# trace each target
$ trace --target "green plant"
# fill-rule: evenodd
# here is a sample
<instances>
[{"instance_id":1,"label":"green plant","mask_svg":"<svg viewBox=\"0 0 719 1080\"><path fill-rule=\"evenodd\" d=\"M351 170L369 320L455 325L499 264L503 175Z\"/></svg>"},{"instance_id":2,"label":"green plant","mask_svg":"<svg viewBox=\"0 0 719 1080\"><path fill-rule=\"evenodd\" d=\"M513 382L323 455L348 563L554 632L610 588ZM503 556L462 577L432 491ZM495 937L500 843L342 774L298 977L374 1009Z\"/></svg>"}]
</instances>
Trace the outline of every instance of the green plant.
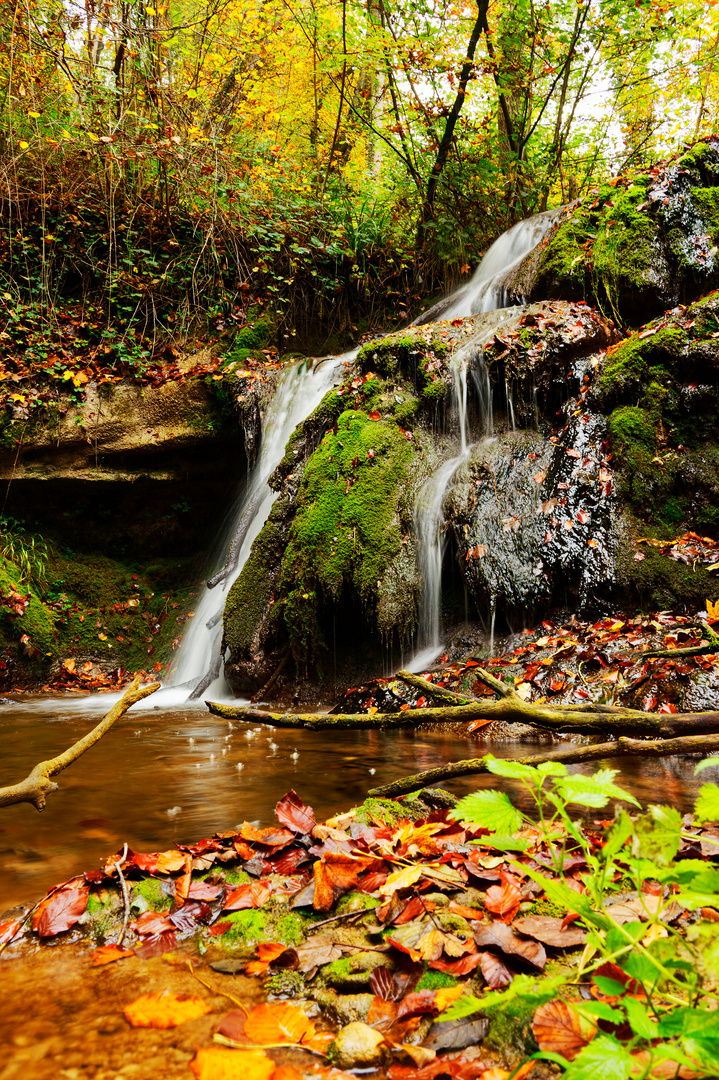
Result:
<instances>
[{"instance_id":1,"label":"green plant","mask_svg":"<svg viewBox=\"0 0 719 1080\"><path fill-rule=\"evenodd\" d=\"M572 805L600 810L612 799L639 806L635 799L615 784L616 770L603 769L591 776L569 773L561 763L549 762L535 767L489 757L486 765L493 774L520 782L531 798L536 815L523 814L501 790L483 790L461 799L451 816L486 827L499 850L522 852L528 844L514 834L527 825L540 831L552 861L550 876L534 865L514 859L518 872L541 885L548 900L562 910L575 912L588 931L587 944L576 971L540 980L519 975L507 990L461 998L445 1015L446 1020L466 1016L480 1009L489 1014L519 997L538 1006L590 979L603 1000L572 1001L572 1011L592 1032L573 1061L544 1048L529 1058L549 1060L565 1068L564 1080L586 1080L600 1076L614 1080L646 1080L658 1076L679 1076L681 1066L692 1071L687 1075L709 1078L719 1075L719 1017L716 988L719 977L719 939L715 923L698 919L682 931L663 918L672 902L691 912L719 906L719 868L693 858L677 860L683 837L683 816L673 806L649 806L646 812L633 817L622 808L601 844L569 812ZM614 917L609 900L615 877L637 892L644 921L626 922ZM719 787L711 782L701 787L694 812L698 823L719 818ZM585 858L584 893L571 888L563 867L570 852ZM698 764L696 772L719 763L715 756ZM677 1070L659 1072L669 1062ZM599 1034L593 1023L603 1024Z\"/></svg>"},{"instance_id":2,"label":"green plant","mask_svg":"<svg viewBox=\"0 0 719 1080\"><path fill-rule=\"evenodd\" d=\"M27 585L33 584L41 591L45 581L48 549L44 539L27 534L22 523L13 518L2 516L0 520L0 550L5 558L15 564L20 572L21 580Z\"/></svg>"}]
</instances>

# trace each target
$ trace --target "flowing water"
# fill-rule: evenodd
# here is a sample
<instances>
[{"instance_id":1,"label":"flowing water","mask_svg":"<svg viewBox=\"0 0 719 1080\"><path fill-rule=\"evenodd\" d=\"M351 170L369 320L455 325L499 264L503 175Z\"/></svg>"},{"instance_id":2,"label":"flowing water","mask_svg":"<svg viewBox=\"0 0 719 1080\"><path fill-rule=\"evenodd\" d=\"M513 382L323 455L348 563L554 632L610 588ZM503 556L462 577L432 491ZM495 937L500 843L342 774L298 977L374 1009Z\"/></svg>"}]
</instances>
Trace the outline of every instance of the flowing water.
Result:
<instances>
[{"instance_id":1,"label":"flowing water","mask_svg":"<svg viewBox=\"0 0 719 1080\"><path fill-rule=\"evenodd\" d=\"M315 809L319 820L363 801L369 788L448 761L474 757L489 751L501 757L540 752L548 743L479 740L453 725L440 730L369 731L284 729L230 724L211 716L203 705L193 702L172 708L157 708L159 693L134 707L100 742L58 777L59 790L50 794L43 814L26 804L3 808L0 817L0 913L17 903L37 900L48 888L80 872L95 869L127 842L134 851L166 850L233 827L247 819L271 825L277 800L292 787ZM0 705L0 740L6 752L0 763L0 785L18 781L40 760L56 755L86 732L98 720L91 710L108 703L110 694L72 700L27 699ZM704 777L693 778L693 758L660 760L621 759L622 781L641 801L668 801L686 811ZM454 780L446 786L458 795L496 784L496 777L481 776ZM588 766L590 772L609 763L604 761ZM597 812L594 816L611 817L611 809Z\"/></svg>"},{"instance_id":2,"label":"flowing water","mask_svg":"<svg viewBox=\"0 0 719 1080\"><path fill-rule=\"evenodd\" d=\"M231 695L222 674L222 616L229 589L240 573L249 555L252 544L267 519L276 494L268 485L269 478L283 457L288 439L297 426L311 414L337 379L344 363L352 361L355 351L325 359L309 369L303 362L283 372L263 420L262 441L260 455L247 487L238 500L231 514L223 546L227 552L224 569L204 588L189 628L185 635L167 688L163 692L162 705L179 704L189 696L196 697L208 690L216 700Z\"/></svg>"}]
</instances>

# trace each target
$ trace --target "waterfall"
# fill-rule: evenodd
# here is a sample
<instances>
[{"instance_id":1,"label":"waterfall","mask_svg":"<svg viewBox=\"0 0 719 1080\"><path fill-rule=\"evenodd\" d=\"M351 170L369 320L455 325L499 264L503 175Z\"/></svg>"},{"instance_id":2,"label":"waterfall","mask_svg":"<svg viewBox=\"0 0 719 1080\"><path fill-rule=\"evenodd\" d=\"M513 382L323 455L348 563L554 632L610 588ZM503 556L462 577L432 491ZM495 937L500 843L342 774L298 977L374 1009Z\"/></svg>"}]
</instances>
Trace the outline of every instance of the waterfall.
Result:
<instances>
[{"instance_id":1,"label":"waterfall","mask_svg":"<svg viewBox=\"0 0 719 1080\"><path fill-rule=\"evenodd\" d=\"M241 572L254 540L264 525L276 496L268 484L269 477L283 458L288 439L297 426L311 414L331 387L337 382L342 365L353 360L355 351L323 360L312 367L303 362L284 371L263 419L262 440L259 459L250 477L247 487L232 509L225 538L226 559L224 569L212 578L197 601L193 618L182 642L166 694L181 701L199 696L212 686L214 695L226 696L230 693L222 675L222 617L228 591Z\"/></svg>"},{"instance_id":2,"label":"waterfall","mask_svg":"<svg viewBox=\"0 0 719 1080\"><path fill-rule=\"evenodd\" d=\"M459 423L459 453L443 463L421 487L415 500L414 521L418 541L420 566L424 584L419 624L418 641L419 649L408 666L410 670L420 671L434 661L442 648L441 627L441 590L442 568L447 543L443 507L445 496L455 474L472 452L468 422L467 375L470 370L480 413L479 437L491 436L493 429L492 390L488 373L482 358L484 345L516 310L507 307L510 297L505 285L509 275L543 238L555 220L559 211L553 210L536 215L515 225L496 240L486 253L469 284L436 305L414 321L417 325L440 319L447 320L492 312L479 322L472 336L453 356L453 396ZM514 431L514 413L510 387L506 384L508 414ZM493 604L491 616L491 636L493 645L495 608Z\"/></svg>"}]
</instances>

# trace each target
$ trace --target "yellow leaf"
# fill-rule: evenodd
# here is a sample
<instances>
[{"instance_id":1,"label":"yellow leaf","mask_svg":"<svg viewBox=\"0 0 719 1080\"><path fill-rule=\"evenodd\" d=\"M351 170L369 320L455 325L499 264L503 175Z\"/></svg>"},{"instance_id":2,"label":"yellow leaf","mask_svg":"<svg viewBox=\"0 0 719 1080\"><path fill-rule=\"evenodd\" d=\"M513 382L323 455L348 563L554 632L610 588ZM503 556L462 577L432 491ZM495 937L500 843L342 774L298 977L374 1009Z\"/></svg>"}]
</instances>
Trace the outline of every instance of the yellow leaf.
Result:
<instances>
[{"instance_id":1,"label":"yellow leaf","mask_svg":"<svg viewBox=\"0 0 719 1080\"><path fill-rule=\"evenodd\" d=\"M74 378L74 374L71 370L67 370L63 373L62 377L64 381L68 381L73 379Z\"/></svg>"},{"instance_id":2,"label":"yellow leaf","mask_svg":"<svg viewBox=\"0 0 719 1080\"><path fill-rule=\"evenodd\" d=\"M198 1080L269 1080L275 1070L275 1064L263 1051L242 1051L218 1047L205 1047L198 1050L196 1056L189 1065Z\"/></svg>"},{"instance_id":3,"label":"yellow leaf","mask_svg":"<svg viewBox=\"0 0 719 1080\"><path fill-rule=\"evenodd\" d=\"M24 150L28 148L30 144L26 141L20 141L19 144L20 148Z\"/></svg>"},{"instance_id":4,"label":"yellow leaf","mask_svg":"<svg viewBox=\"0 0 719 1080\"><path fill-rule=\"evenodd\" d=\"M197 98L197 91L193 89L189 89L186 93L186 97L190 99L194 99Z\"/></svg>"},{"instance_id":5,"label":"yellow leaf","mask_svg":"<svg viewBox=\"0 0 719 1080\"><path fill-rule=\"evenodd\" d=\"M124 1009L124 1016L133 1027L166 1028L175 1027L190 1020L196 1019L212 1011L212 1007L200 998L166 992L142 995Z\"/></svg>"},{"instance_id":6,"label":"yellow leaf","mask_svg":"<svg viewBox=\"0 0 719 1080\"><path fill-rule=\"evenodd\" d=\"M102 641L107 640L107 635L103 633L99 633L98 635L98 639Z\"/></svg>"},{"instance_id":7,"label":"yellow leaf","mask_svg":"<svg viewBox=\"0 0 719 1080\"><path fill-rule=\"evenodd\" d=\"M719 600L713 602L707 599L706 604L707 615L711 619L719 619ZM7 299L7 293L6 296Z\"/></svg>"},{"instance_id":8,"label":"yellow leaf","mask_svg":"<svg viewBox=\"0 0 719 1080\"><path fill-rule=\"evenodd\" d=\"M465 985L461 983L453 987L439 988L435 994L435 1004L440 1012L449 1006L454 1001L463 995Z\"/></svg>"},{"instance_id":9,"label":"yellow leaf","mask_svg":"<svg viewBox=\"0 0 719 1080\"><path fill-rule=\"evenodd\" d=\"M646 936L642 940L642 944L646 947L653 943L655 941L662 938L668 937L668 930L666 926L659 924L653 924L650 928Z\"/></svg>"},{"instance_id":10,"label":"yellow leaf","mask_svg":"<svg viewBox=\"0 0 719 1080\"><path fill-rule=\"evenodd\" d=\"M29 110L28 115L33 118L40 118L41 114L38 112L34 111L30 111Z\"/></svg>"},{"instance_id":11,"label":"yellow leaf","mask_svg":"<svg viewBox=\"0 0 719 1080\"><path fill-rule=\"evenodd\" d=\"M93 141L99 141L99 138L94 133L90 132L87 133L89 139L90 138Z\"/></svg>"},{"instance_id":12,"label":"yellow leaf","mask_svg":"<svg viewBox=\"0 0 719 1080\"><path fill-rule=\"evenodd\" d=\"M390 896L399 889L408 887L416 883L422 875L423 867L420 863L412 866L406 867L392 873L380 888L380 893L386 896Z\"/></svg>"}]
</instances>

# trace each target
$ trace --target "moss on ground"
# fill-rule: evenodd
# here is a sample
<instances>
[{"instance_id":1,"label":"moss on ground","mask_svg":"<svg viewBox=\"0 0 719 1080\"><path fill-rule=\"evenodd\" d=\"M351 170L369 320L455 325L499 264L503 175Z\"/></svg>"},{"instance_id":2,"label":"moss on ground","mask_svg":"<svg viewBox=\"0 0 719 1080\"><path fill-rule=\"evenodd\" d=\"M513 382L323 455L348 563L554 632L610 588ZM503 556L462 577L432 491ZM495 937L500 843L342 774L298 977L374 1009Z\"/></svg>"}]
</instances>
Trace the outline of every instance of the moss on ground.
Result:
<instances>
[{"instance_id":1,"label":"moss on ground","mask_svg":"<svg viewBox=\"0 0 719 1080\"><path fill-rule=\"evenodd\" d=\"M434 990L442 988L450 988L458 984L459 980L455 977L448 973L429 969L426 969L420 979L415 988L416 991L427 990Z\"/></svg>"},{"instance_id":2,"label":"moss on ground","mask_svg":"<svg viewBox=\"0 0 719 1080\"><path fill-rule=\"evenodd\" d=\"M371 797L366 799L356 811L354 820L360 823L370 825L374 823L393 825L407 815L402 803L389 799L375 798Z\"/></svg>"},{"instance_id":3,"label":"moss on ground","mask_svg":"<svg viewBox=\"0 0 719 1080\"><path fill-rule=\"evenodd\" d=\"M132 884L131 891L131 904L138 898L142 898L151 910L162 911L169 909L172 905L173 899L163 888L160 880L148 877Z\"/></svg>"},{"instance_id":4,"label":"moss on ground","mask_svg":"<svg viewBox=\"0 0 719 1080\"><path fill-rule=\"evenodd\" d=\"M288 512L288 500L282 497L274 503L267 520L252 546L250 554L241 573L231 588L227 598L224 614L225 640L234 654L242 655L252 650L254 637L268 607L275 587L285 547L284 519Z\"/></svg>"},{"instance_id":5,"label":"moss on ground","mask_svg":"<svg viewBox=\"0 0 719 1080\"><path fill-rule=\"evenodd\" d=\"M231 949L236 949L264 941L278 941L290 946L296 946L303 942L308 928L314 920L295 912L287 911L286 907L271 904L262 909L247 909L223 915L221 921L230 923L230 928L213 940L216 944Z\"/></svg>"}]
</instances>

